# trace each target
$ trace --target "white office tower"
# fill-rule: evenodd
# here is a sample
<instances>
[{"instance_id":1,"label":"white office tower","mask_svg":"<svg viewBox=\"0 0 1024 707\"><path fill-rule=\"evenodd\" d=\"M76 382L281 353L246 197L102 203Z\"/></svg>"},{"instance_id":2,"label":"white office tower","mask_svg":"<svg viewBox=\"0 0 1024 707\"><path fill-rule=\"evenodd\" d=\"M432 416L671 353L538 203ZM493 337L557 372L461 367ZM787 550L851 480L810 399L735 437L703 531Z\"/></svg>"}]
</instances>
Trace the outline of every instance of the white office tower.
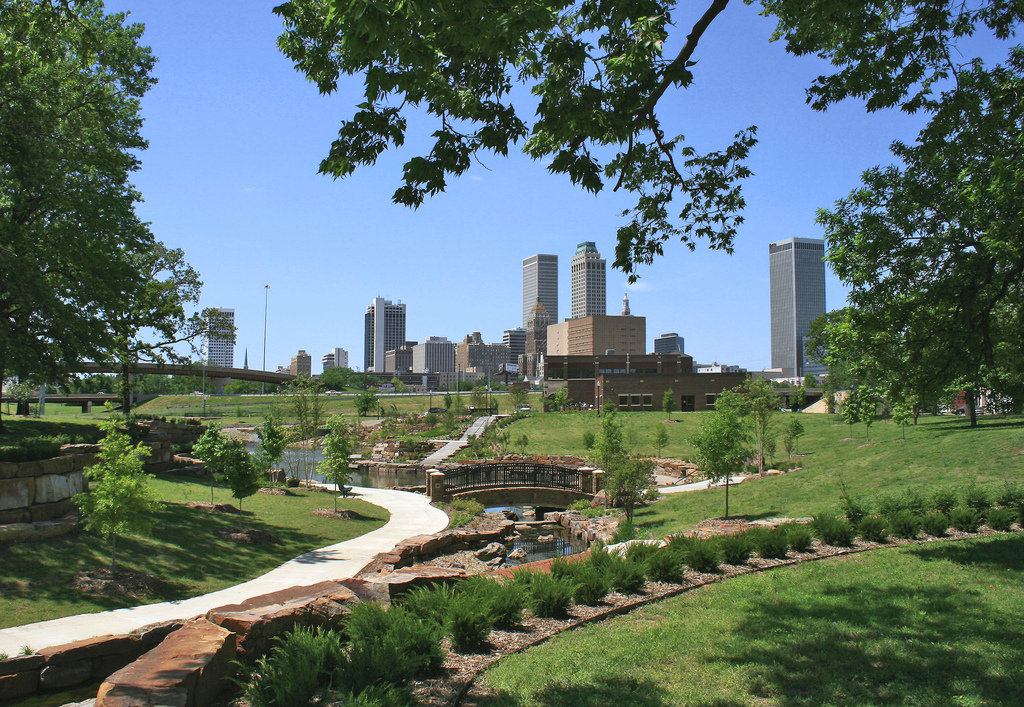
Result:
<instances>
[{"instance_id":1,"label":"white office tower","mask_svg":"<svg viewBox=\"0 0 1024 707\"><path fill-rule=\"evenodd\" d=\"M571 315L573 319L594 315L606 315L606 261L599 255L594 242L584 242L579 244L571 260ZM553 316L551 322L558 322Z\"/></svg>"},{"instance_id":2,"label":"white office tower","mask_svg":"<svg viewBox=\"0 0 1024 707\"><path fill-rule=\"evenodd\" d=\"M406 305L400 302L396 303L377 297L367 308L364 320L364 371L385 372L385 351L400 349L405 345L406 319Z\"/></svg>"},{"instance_id":3,"label":"white office tower","mask_svg":"<svg viewBox=\"0 0 1024 707\"><path fill-rule=\"evenodd\" d=\"M793 238L769 244L771 332L771 363L773 369L781 369L783 377L799 377L804 375L804 339L814 319L825 313L825 282L824 243L822 239Z\"/></svg>"},{"instance_id":4,"label":"white office tower","mask_svg":"<svg viewBox=\"0 0 1024 707\"><path fill-rule=\"evenodd\" d=\"M208 322L206 341L206 359L209 365L228 367L233 367L234 337L232 333L235 319L235 310L226 308L214 308L220 315L217 321Z\"/></svg>"},{"instance_id":5,"label":"white office tower","mask_svg":"<svg viewBox=\"0 0 1024 707\"><path fill-rule=\"evenodd\" d=\"M423 343L412 346L412 372L417 373L440 373L453 372L455 368L455 344L444 337L430 336Z\"/></svg>"},{"instance_id":6,"label":"white office tower","mask_svg":"<svg viewBox=\"0 0 1024 707\"><path fill-rule=\"evenodd\" d=\"M323 355L321 360L324 370L333 367L348 367L348 353L345 349L335 347L328 353Z\"/></svg>"},{"instance_id":7,"label":"white office tower","mask_svg":"<svg viewBox=\"0 0 1024 707\"><path fill-rule=\"evenodd\" d=\"M558 322L558 255L536 254L522 260L523 272L522 301L522 318L523 328L527 326L530 314L536 302L540 301L553 322Z\"/></svg>"}]
</instances>

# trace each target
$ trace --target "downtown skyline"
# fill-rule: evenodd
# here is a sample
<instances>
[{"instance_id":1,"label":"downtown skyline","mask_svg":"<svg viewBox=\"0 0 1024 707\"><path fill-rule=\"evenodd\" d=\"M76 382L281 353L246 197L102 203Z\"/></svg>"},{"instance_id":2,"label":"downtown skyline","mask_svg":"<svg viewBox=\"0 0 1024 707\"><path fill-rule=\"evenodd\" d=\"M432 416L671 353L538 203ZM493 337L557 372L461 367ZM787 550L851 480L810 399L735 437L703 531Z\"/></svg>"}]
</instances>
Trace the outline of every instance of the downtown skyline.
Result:
<instances>
[{"instance_id":1,"label":"downtown skyline","mask_svg":"<svg viewBox=\"0 0 1024 707\"><path fill-rule=\"evenodd\" d=\"M176 5L122 0L106 3L110 10L131 10L131 19L148 25L143 40L157 55L156 85L142 103L143 135L151 142L134 181L146 200L138 210L160 241L182 249L205 283L201 305L236 309L237 359L248 348L251 366L262 354L264 285L270 284L266 368L286 364L300 347L318 356L337 346L360 352L366 303L378 296L408 304L407 337L447 336L454 341L478 329L486 341L500 341L504 330L521 324L521 261L535 252L559 255L560 318L570 311L568 264L578 242L591 241L611 262L624 199L613 191L589 195L519 154L485 160L416 211L390 203L408 150L384 154L376 165L338 182L316 173L341 120L358 100L355 80L344 80L337 95L322 97L274 47L281 23L267 6L237 1L210 4L189 0ZM737 130L756 123L760 142L751 153L752 178L743 185L747 205L733 255L709 251L701 241L693 254L675 241L665 244L666 255L640 270L641 282L631 286L608 262L607 297L614 304L628 291L633 312L647 317L647 333L679 332L696 361L725 361L758 370L771 364L767 244L792 237L821 237L813 215L856 187L863 169L892 162L887 147L893 139L913 140L921 118L890 111L869 114L854 100L818 114L804 104L804 88L826 67L814 57L794 58L768 39L774 26L751 6L735 5L701 42L696 87L666 98L666 117L697 146L713 150ZM846 294L831 271L826 276L827 301L832 308L842 306ZM411 150L421 147L431 126L422 122L410 134Z\"/></svg>"}]
</instances>

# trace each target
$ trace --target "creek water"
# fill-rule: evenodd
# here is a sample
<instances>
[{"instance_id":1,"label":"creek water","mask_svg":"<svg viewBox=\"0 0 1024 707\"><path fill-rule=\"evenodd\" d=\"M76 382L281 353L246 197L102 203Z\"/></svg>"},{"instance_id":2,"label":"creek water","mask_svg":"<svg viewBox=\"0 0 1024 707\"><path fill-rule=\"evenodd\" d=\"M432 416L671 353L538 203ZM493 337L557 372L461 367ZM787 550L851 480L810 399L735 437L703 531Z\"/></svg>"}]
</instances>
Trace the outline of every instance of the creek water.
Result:
<instances>
[{"instance_id":1,"label":"creek water","mask_svg":"<svg viewBox=\"0 0 1024 707\"><path fill-rule=\"evenodd\" d=\"M556 525L546 525L542 526L529 526L517 532L520 537L508 540L504 543L508 553L521 548L526 554L525 559L517 560L506 559L506 564L512 566L583 552L589 547L583 539L572 536L567 529ZM486 512L493 513L507 511L513 511L521 520L525 514L523 507L508 506L485 508ZM540 538L546 536L552 536L542 542Z\"/></svg>"},{"instance_id":2,"label":"creek water","mask_svg":"<svg viewBox=\"0 0 1024 707\"><path fill-rule=\"evenodd\" d=\"M397 486L421 485L425 483L424 474L416 472L381 472L377 471L371 472L360 470L353 466L351 476L351 485L375 488L391 488ZM325 481L325 477L315 471L316 464L323 458L321 453L304 450L292 449L286 449L279 466L287 472L287 474L304 480L306 478L305 469L307 465L312 467L311 479L320 482ZM252 442L247 442L246 447L251 452L255 450L256 444Z\"/></svg>"}]
</instances>

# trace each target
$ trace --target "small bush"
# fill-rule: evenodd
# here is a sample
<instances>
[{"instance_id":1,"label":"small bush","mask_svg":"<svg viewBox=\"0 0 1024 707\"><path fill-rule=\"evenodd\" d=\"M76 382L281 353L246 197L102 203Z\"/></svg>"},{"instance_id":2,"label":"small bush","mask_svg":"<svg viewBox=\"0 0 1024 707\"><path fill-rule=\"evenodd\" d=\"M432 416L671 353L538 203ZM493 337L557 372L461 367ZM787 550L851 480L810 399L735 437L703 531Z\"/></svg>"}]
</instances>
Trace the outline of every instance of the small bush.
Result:
<instances>
[{"instance_id":1,"label":"small bush","mask_svg":"<svg viewBox=\"0 0 1024 707\"><path fill-rule=\"evenodd\" d=\"M631 560L612 556L612 560L606 570L606 575L612 587L619 591L627 594L640 592L645 580L644 565Z\"/></svg>"},{"instance_id":2,"label":"small bush","mask_svg":"<svg viewBox=\"0 0 1024 707\"><path fill-rule=\"evenodd\" d=\"M627 559L641 565L646 563L647 559L659 549L656 544L645 542L636 542L631 544L627 547L626 554Z\"/></svg>"},{"instance_id":3,"label":"small bush","mask_svg":"<svg viewBox=\"0 0 1024 707\"><path fill-rule=\"evenodd\" d=\"M646 558L645 569L648 578L652 581L677 583L681 582L683 575L683 564L679 552L667 547L658 549Z\"/></svg>"},{"instance_id":4,"label":"small bush","mask_svg":"<svg viewBox=\"0 0 1024 707\"><path fill-rule=\"evenodd\" d=\"M848 547L853 544L854 532L848 521L839 519L831 515L818 514L814 516L812 527L815 534L823 543L839 547Z\"/></svg>"},{"instance_id":5,"label":"small bush","mask_svg":"<svg viewBox=\"0 0 1024 707\"><path fill-rule=\"evenodd\" d=\"M575 578L575 585L573 593L573 598L577 603L591 606L596 605L607 595L610 589L610 584L604 573L598 571L592 567L587 566Z\"/></svg>"},{"instance_id":6,"label":"small bush","mask_svg":"<svg viewBox=\"0 0 1024 707\"><path fill-rule=\"evenodd\" d=\"M582 438L584 449L591 450L594 446L596 440L594 432L588 430L583 432Z\"/></svg>"},{"instance_id":7,"label":"small bush","mask_svg":"<svg viewBox=\"0 0 1024 707\"><path fill-rule=\"evenodd\" d=\"M451 638L456 649L462 651L477 648L485 644L491 628L491 622L486 603L482 603L475 597L465 593L459 593L453 601L449 604L446 629Z\"/></svg>"},{"instance_id":8,"label":"small bush","mask_svg":"<svg viewBox=\"0 0 1024 707\"><path fill-rule=\"evenodd\" d=\"M623 520L613 535L612 542L617 543L625 542L636 538L636 532L632 521L628 520Z\"/></svg>"},{"instance_id":9,"label":"small bush","mask_svg":"<svg viewBox=\"0 0 1024 707\"><path fill-rule=\"evenodd\" d=\"M600 573L604 573L611 563L612 557L607 551L601 542L597 541L592 545L586 561L588 565Z\"/></svg>"},{"instance_id":10,"label":"small bush","mask_svg":"<svg viewBox=\"0 0 1024 707\"><path fill-rule=\"evenodd\" d=\"M789 540L785 529L780 527L770 531L756 534L754 539L756 544L755 546L759 556L766 559L781 559L786 557L789 549Z\"/></svg>"},{"instance_id":11,"label":"small bush","mask_svg":"<svg viewBox=\"0 0 1024 707\"><path fill-rule=\"evenodd\" d=\"M450 586L442 584L428 587L423 587L412 589L401 597L397 602L412 615L431 622L440 627L446 623L449 607L455 596L455 590ZM464 581L469 582L472 578Z\"/></svg>"},{"instance_id":12,"label":"small bush","mask_svg":"<svg viewBox=\"0 0 1024 707\"><path fill-rule=\"evenodd\" d=\"M367 602L353 606L346 628L350 641L350 649L347 660L341 669L341 683L358 693L370 685L381 683L403 684L418 674L433 672L440 666L442 658L440 644L441 630L433 622L419 619L398 604L386 610L377 603Z\"/></svg>"},{"instance_id":13,"label":"small bush","mask_svg":"<svg viewBox=\"0 0 1024 707\"><path fill-rule=\"evenodd\" d=\"M69 442L69 436L36 436L23 439L14 444L0 446L0 461L11 462L26 462L47 459L58 456L60 452L60 446Z\"/></svg>"},{"instance_id":14,"label":"small bush","mask_svg":"<svg viewBox=\"0 0 1024 707\"><path fill-rule=\"evenodd\" d=\"M460 528L466 526L473 520L474 516L464 512L457 511L450 516L449 526L455 528Z\"/></svg>"},{"instance_id":15,"label":"small bush","mask_svg":"<svg viewBox=\"0 0 1024 707\"><path fill-rule=\"evenodd\" d=\"M790 547L796 552L805 553L811 550L813 539L813 533L810 528L803 524L795 523L787 523L779 528L784 530L787 536Z\"/></svg>"},{"instance_id":16,"label":"small bush","mask_svg":"<svg viewBox=\"0 0 1024 707\"><path fill-rule=\"evenodd\" d=\"M617 509L599 507L595 507L593 508L587 508L579 511L583 516L590 519L607 515L615 515L621 512Z\"/></svg>"},{"instance_id":17,"label":"small bush","mask_svg":"<svg viewBox=\"0 0 1024 707\"><path fill-rule=\"evenodd\" d=\"M886 522L882 517L873 515L863 518L858 526L858 532L862 539L868 542L882 543L888 541L888 531Z\"/></svg>"},{"instance_id":18,"label":"small bush","mask_svg":"<svg viewBox=\"0 0 1024 707\"><path fill-rule=\"evenodd\" d=\"M924 533L933 537L943 537L947 535L950 524L950 520L946 515L939 511L931 511L921 517L921 528Z\"/></svg>"},{"instance_id":19,"label":"small bush","mask_svg":"<svg viewBox=\"0 0 1024 707\"><path fill-rule=\"evenodd\" d=\"M953 509L950 515L950 521L953 527L962 532L968 532L973 533L977 531L981 524L982 520L981 516L975 509L965 506L961 506Z\"/></svg>"},{"instance_id":20,"label":"small bush","mask_svg":"<svg viewBox=\"0 0 1024 707\"><path fill-rule=\"evenodd\" d=\"M295 488L299 487L301 483L299 478L293 476L287 478L286 485L291 488Z\"/></svg>"},{"instance_id":21,"label":"small bush","mask_svg":"<svg viewBox=\"0 0 1024 707\"><path fill-rule=\"evenodd\" d=\"M871 512L869 503L865 500L859 497L851 496L844 492L842 499L842 506L844 514L851 524L856 525L866 516Z\"/></svg>"},{"instance_id":22,"label":"small bush","mask_svg":"<svg viewBox=\"0 0 1024 707\"><path fill-rule=\"evenodd\" d=\"M482 514L485 510L483 505L476 501L468 499L454 499L449 505L450 508L455 511L461 511L474 516Z\"/></svg>"},{"instance_id":23,"label":"small bush","mask_svg":"<svg viewBox=\"0 0 1024 707\"><path fill-rule=\"evenodd\" d=\"M921 516L908 510L902 510L889 517L889 529L892 535L899 538L916 539L920 533L922 525Z\"/></svg>"},{"instance_id":24,"label":"small bush","mask_svg":"<svg viewBox=\"0 0 1024 707\"><path fill-rule=\"evenodd\" d=\"M996 500L999 506L1005 508L1018 508L1024 501L1024 488L1019 484L1005 482L1003 487L997 495Z\"/></svg>"},{"instance_id":25,"label":"small bush","mask_svg":"<svg viewBox=\"0 0 1024 707\"><path fill-rule=\"evenodd\" d=\"M901 511L908 511L915 514L922 514L928 510L928 503L920 493L913 489L908 489L901 493L881 496L878 502L878 514L889 519Z\"/></svg>"},{"instance_id":26,"label":"small bush","mask_svg":"<svg viewBox=\"0 0 1024 707\"><path fill-rule=\"evenodd\" d=\"M998 508L989 511L986 521L987 525L993 530L1006 532L1010 530L1015 519L1016 513L1009 508Z\"/></svg>"},{"instance_id":27,"label":"small bush","mask_svg":"<svg viewBox=\"0 0 1024 707\"><path fill-rule=\"evenodd\" d=\"M576 501L569 505L567 510L579 512L591 509L591 502L584 499L581 499Z\"/></svg>"},{"instance_id":28,"label":"small bush","mask_svg":"<svg viewBox=\"0 0 1024 707\"><path fill-rule=\"evenodd\" d=\"M716 544L708 540L697 540L690 545L683 556L683 562L695 571L703 573L714 573L718 571L720 560Z\"/></svg>"},{"instance_id":29,"label":"small bush","mask_svg":"<svg viewBox=\"0 0 1024 707\"><path fill-rule=\"evenodd\" d=\"M476 597L485 602L488 613L494 626L507 629L518 625L522 617L522 612L526 605L526 593L522 586L509 582L502 582L491 580L483 580L487 588L477 592Z\"/></svg>"},{"instance_id":30,"label":"small bush","mask_svg":"<svg viewBox=\"0 0 1024 707\"><path fill-rule=\"evenodd\" d=\"M531 587L530 604L536 616L553 618L565 616L572 599L573 587L567 580L558 578L551 575L538 573L532 578Z\"/></svg>"},{"instance_id":31,"label":"small bush","mask_svg":"<svg viewBox=\"0 0 1024 707\"><path fill-rule=\"evenodd\" d=\"M992 506L991 500L987 493L982 489L972 484L965 489L963 495L963 505L976 511L983 521L987 512Z\"/></svg>"},{"instance_id":32,"label":"small bush","mask_svg":"<svg viewBox=\"0 0 1024 707\"><path fill-rule=\"evenodd\" d=\"M531 591L535 580L542 575L537 571L526 569L520 569L513 572L512 579L513 583L521 587L527 592Z\"/></svg>"},{"instance_id":33,"label":"small bush","mask_svg":"<svg viewBox=\"0 0 1024 707\"><path fill-rule=\"evenodd\" d=\"M341 635L335 632L316 629L298 628L294 631L286 633L276 639L269 653L257 660L252 676L244 690L247 701L253 707L276 707L280 705L307 704L320 687L329 687L335 671L344 661Z\"/></svg>"},{"instance_id":34,"label":"small bush","mask_svg":"<svg viewBox=\"0 0 1024 707\"><path fill-rule=\"evenodd\" d=\"M752 551L752 545L746 533L733 536L722 536L719 540L719 549L721 550L723 561L727 564L737 566L744 565L748 560Z\"/></svg>"},{"instance_id":35,"label":"small bush","mask_svg":"<svg viewBox=\"0 0 1024 707\"><path fill-rule=\"evenodd\" d=\"M932 495L931 506L933 510L937 510L945 516L949 515L958 502L958 496L955 490L947 487L936 490Z\"/></svg>"}]
</instances>

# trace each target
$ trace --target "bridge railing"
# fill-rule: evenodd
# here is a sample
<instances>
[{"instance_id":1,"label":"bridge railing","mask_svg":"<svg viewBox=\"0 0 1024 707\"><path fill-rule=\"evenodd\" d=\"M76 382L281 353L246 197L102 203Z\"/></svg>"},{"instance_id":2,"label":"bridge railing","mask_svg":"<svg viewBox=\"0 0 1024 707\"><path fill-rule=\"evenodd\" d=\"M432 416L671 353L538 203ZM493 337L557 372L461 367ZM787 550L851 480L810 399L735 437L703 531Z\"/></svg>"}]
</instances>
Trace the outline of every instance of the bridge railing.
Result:
<instances>
[{"instance_id":1,"label":"bridge railing","mask_svg":"<svg viewBox=\"0 0 1024 707\"><path fill-rule=\"evenodd\" d=\"M501 462L470 465L442 472L433 469L427 473L428 494L436 500L455 494L490 489L532 487L574 491L587 494L594 494L600 489L603 472L586 467L581 468L523 462Z\"/></svg>"}]
</instances>

